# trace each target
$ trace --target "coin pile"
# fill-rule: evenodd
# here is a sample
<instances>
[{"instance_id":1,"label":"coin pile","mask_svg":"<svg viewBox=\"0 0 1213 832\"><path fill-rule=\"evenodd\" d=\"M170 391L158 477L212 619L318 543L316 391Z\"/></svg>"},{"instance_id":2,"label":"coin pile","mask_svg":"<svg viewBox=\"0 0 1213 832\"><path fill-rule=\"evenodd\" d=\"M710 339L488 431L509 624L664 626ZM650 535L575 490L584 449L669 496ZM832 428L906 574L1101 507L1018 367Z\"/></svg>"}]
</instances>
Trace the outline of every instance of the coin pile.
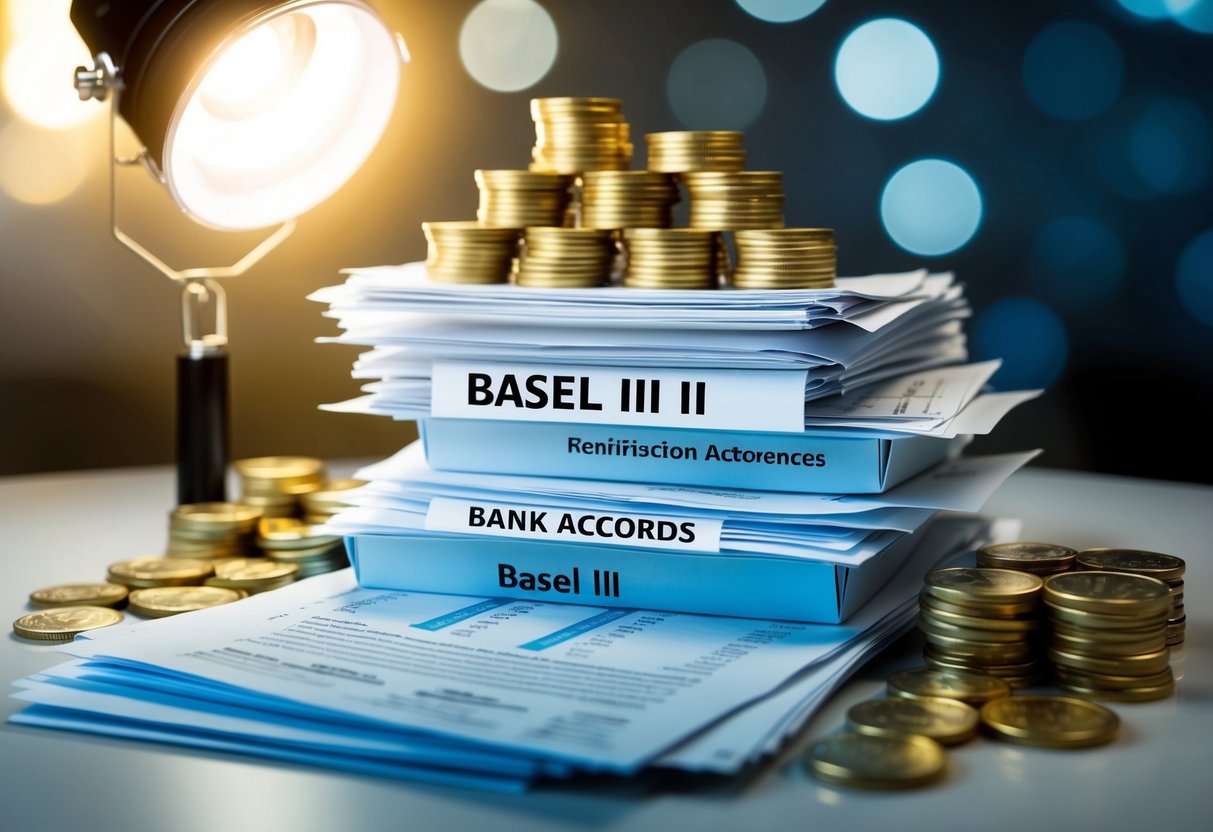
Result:
<instances>
[{"instance_id":1,"label":"coin pile","mask_svg":"<svg viewBox=\"0 0 1213 832\"><path fill-rule=\"evenodd\" d=\"M1183 559L1172 555L1141 550L1114 548L1085 549L1077 555L1076 568L1087 570L1114 571L1147 576L1161 580L1169 586L1172 602L1167 621L1167 647L1181 646L1185 640L1186 616L1184 609L1184 582L1183 577L1187 566Z\"/></svg>"},{"instance_id":2,"label":"coin pile","mask_svg":"<svg viewBox=\"0 0 1213 832\"><path fill-rule=\"evenodd\" d=\"M979 548L976 552L976 562L978 567L1011 569L1030 573L1043 577L1067 571L1073 566L1077 553L1075 549L1050 543L1023 541L992 544Z\"/></svg>"},{"instance_id":3,"label":"coin pile","mask_svg":"<svg viewBox=\"0 0 1213 832\"><path fill-rule=\"evenodd\" d=\"M575 176L538 171L514 170L476 170L474 175L479 191L478 221L483 225L506 228L520 229L532 226L565 226L572 199L572 188Z\"/></svg>"},{"instance_id":4,"label":"coin pile","mask_svg":"<svg viewBox=\"0 0 1213 832\"><path fill-rule=\"evenodd\" d=\"M300 579L337 570L350 565L341 536L320 534L311 524L293 518L265 518L259 526L258 545L270 560L280 563L293 564L297 567L294 578Z\"/></svg>"},{"instance_id":5,"label":"coin pile","mask_svg":"<svg viewBox=\"0 0 1213 832\"><path fill-rule=\"evenodd\" d=\"M240 590L250 594L254 594L279 588L293 582L296 578L299 568L296 564L275 561L270 559L257 557L258 558L236 558L217 562L214 567L214 576L205 579L204 586Z\"/></svg>"},{"instance_id":6,"label":"coin pile","mask_svg":"<svg viewBox=\"0 0 1213 832\"><path fill-rule=\"evenodd\" d=\"M833 229L789 228L737 230L733 235L736 248L737 259L731 278L732 285L738 288L758 289L828 288L834 285L836 270L836 249Z\"/></svg>"},{"instance_id":7,"label":"coin pile","mask_svg":"<svg viewBox=\"0 0 1213 832\"><path fill-rule=\"evenodd\" d=\"M328 481L321 490L306 493L300 496L303 518L309 524L320 525L336 514L353 504L349 501L350 492L367 484L365 480L346 478Z\"/></svg>"},{"instance_id":8,"label":"coin pile","mask_svg":"<svg viewBox=\"0 0 1213 832\"><path fill-rule=\"evenodd\" d=\"M624 120L621 100L612 98L581 97L533 98L530 103L531 114L536 130L536 142L532 151L531 170L568 174L600 170L628 170L633 153L628 123Z\"/></svg>"},{"instance_id":9,"label":"coin pile","mask_svg":"<svg viewBox=\"0 0 1213 832\"><path fill-rule=\"evenodd\" d=\"M623 282L627 287L653 289L713 289L717 287L718 263L718 232L695 229L639 229L629 228L623 235L626 263Z\"/></svg>"},{"instance_id":10,"label":"coin pile","mask_svg":"<svg viewBox=\"0 0 1213 832\"><path fill-rule=\"evenodd\" d=\"M739 131L674 131L645 134L648 170L674 173L704 171L734 172L744 170L747 156L742 146L743 133Z\"/></svg>"},{"instance_id":11,"label":"coin pile","mask_svg":"<svg viewBox=\"0 0 1213 832\"><path fill-rule=\"evenodd\" d=\"M1041 682L1043 669L1039 661L1036 637L1043 627L1038 605L1043 581L1037 576L1012 570L963 567L937 570L928 574L919 597L919 627L925 637L924 657L928 665L942 669L975 671L998 676L1015 688L1029 687Z\"/></svg>"},{"instance_id":12,"label":"coin pile","mask_svg":"<svg viewBox=\"0 0 1213 832\"><path fill-rule=\"evenodd\" d=\"M261 508L233 503L218 502L179 505L170 512L168 543L165 551L169 558L221 558L246 556L254 553L254 536L263 512Z\"/></svg>"},{"instance_id":13,"label":"coin pile","mask_svg":"<svg viewBox=\"0 0 1213 832\"><path fill-rule=\"evenodd\" d=\"M672 224L672 208L680 199L678 189L671 175L652 171L587 171L582 177L580 226L588 228L609 229L640 228L666 228Z\"/></svg>"},{"instance_id":14,"label":"coin pile","mask_svg":"<svg viewBox=\"0 0 1213 832\"><path fill-rule=\"evenodd\" d=\"M527 228L525 235L524 253L515 280L519 286L558 288L595 287L605 285L610 275L617 251L612 231L583 228Z\"/></svg>"},{"instance_id":15,"label":"coin pile","mask_svg":"<svg viewBox=\"0 0 1213 832\"><path fill-rule=\"evenodd\" d=\"M689 196L689 227L716 230L765 229L782 227L784 197L782 185L782 173L778 171L740 171L736 172L693 172L682 174Z\"/></svg>"},{"instance_id":16,"label":"coin pile","mask_svg":"<svg viewBox=\"0 0 1213 832\"><path fill-rule=\"evenodd\" d=\"M323 461L314 458L298 456L268 456L235 461L233 466L240 477L242 485L241 504L261 508L265 517L294 516L298 514L300 495L322 489L328 477Z\"/></svg>"},{"instance_id":17,"label":"coin pile","mask_svg":"<svg viewBox=\"0 0 1213 832\"><path fill-rule=\"evenodd\" d=\"M516 228L496 228L469 221L423 222L422 227L428 244L426 265L427 275L433 280L446 283L481 284L507 283L516 258L520 233Z\"/></svg>"},{"instance_id":18,"label":"coin pile","mask_svg":"<svg viewBox=\"0 0 1213 832\"><path fill-rule=\"evenodd\" d=\"M1141 575L1108 571L1076 571L1052 576L1044 581L1043 598L1051 626L1050 645L1047 652L1060 687L1081 696L1118 701L1150 701L1171 696L1175 686L1167 643L1167 623L1172 605L1170 589L1162 580Z\"/></svg>"}]
</instances>

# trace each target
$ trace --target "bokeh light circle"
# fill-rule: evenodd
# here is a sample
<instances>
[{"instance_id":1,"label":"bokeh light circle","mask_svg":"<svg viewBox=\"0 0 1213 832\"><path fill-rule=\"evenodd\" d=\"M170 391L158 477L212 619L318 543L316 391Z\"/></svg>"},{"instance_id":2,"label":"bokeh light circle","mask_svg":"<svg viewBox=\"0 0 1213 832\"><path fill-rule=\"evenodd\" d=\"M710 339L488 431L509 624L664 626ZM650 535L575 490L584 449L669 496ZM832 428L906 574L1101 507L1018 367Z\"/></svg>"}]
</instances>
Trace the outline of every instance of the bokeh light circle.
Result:
<instances>
[{"instance_id":1,"label":"bokeh light circle","mask_svg":"<svg viewBox=\"0 0 1213 832\"><path fill-rule=\"evenodd\" d=\"M1156 20L1171 17L1172 13L1168 6L1168 0L1117 0L1118 4L1127 11L1136 16L1150 20Z\"/></svg>"},{"instance_id":2,"label":"bokeh light circle","mask_svg":"<svg viewBox=\"0 0 1213 832\"><path fill-rule=\"evenodd\" d=\"M1213 34L1213 0L1165 0L1167 7L1175 21L1184 27L1194 32L1202 34Z\"/></svg>"},{"instance_id":3,"label":"bokeh light circle","mask_svg":"<svg viewBox=\"0 0 1213 832\"><path fill-rule=\"evenodd\" d=\"M1176 271L1176 287L1179 298L1186 312L1206 326L1213 327L1213 227L1190 241L1181 252Z\"/></svg>"},{"instance_id":4,"label":"bokeh light circle","mask_svg":"<svg viewBox=\"0 0 1213 832\"><path fill-rule=\"evenodd\" d=\"M14 38L0 67L0 86L15 114L30 124L50 129L67 129L102 117L107 109L94 102L82 102L72 84L72 68L78 65L92 66L89 51L68 20L68 3L63 0L37 0L37 7L27 0L12 8L14 23L12 30Z\"/></svg>"},{"instance_id":5,"label":"bokeh light circle","mask_svg":"<svg viewBox=\"0 0 1213 832\"><path fill-rule=\"evenodd\" d=\"M1034 298L1016 297L999 300L979 314L974 324L972 343L975 357L981 360L1001 358L1004 364L992 379L992 384L1000 390L1031 389L1050 386L1061 376L1068 358L1069 341L1064 324L1051 307Z\"/></svg>"},{"instance_id":6,"label":"bokeh light circle","mask_svg":"<svg viewBox=\"0 0 1213 832\"><path fill-rule=\"evenodd\" d=\"M1119 96L1123 84L1124 59L1115 41L1101 29L1089 23L1073 21L1063 21L1049 26L1036 35L1028 46L1023 63L1023 79L1029 96L1036 105L1053 117L1068 120L1084 120L1104 112Z\"/></svg>"},{"instance_id":7,"label":"bokeh light circle","mask_svg":"<svg viewBox=\"0 0 1213 832\"><path fill-rule=\"evenodd\" d=\"M533 86L549 72L555 61L559 46L558 32L549 13L536 0L482 0L467 16L460 31L459 50L463 65L472 78L486 88L501 92L514 92Z\"/></svg>"},{"instance_id":8,"label":"bokeh light circle","mask_svg":"<svg viewBox=\"0 0 1213 832\"><path fill-rule=\"evenodd\" d=\"M887 182L881 198L881 218L890 237L905 250L922 255L938 255L952 252L966 244L974 235L980 224L983 212L982 194L972 176L957 164L941 159L922 159L903 166Z\"/></svg>"},{"instance_id":9,"label":"bokeh light circle","mask_svg":"<svg viewBox=\"0 0 1213 832\"><path fill-rule=\"evenodd\" d=\"M1126 251L1121 239L1107 226L1094 218L1083 216L1070 216L1054 220L1039 230L1032 243L1032 279L1037 292L1064 307L1075 309L1088 309L1114 301L1124 286L1126 270Z\"/></svg>"},{"instance_id":10,"label":"bokeh light circle","mask_svg":"<svg viewBox=\"0 0 1213 832\"><path fill-rule=\"evenodd\" d=\"M760 115L766 102L767 90L766 74L757 57L742 44L726 39L707 39L690 45L675 58L667 77L667 96L675 116L684 127L695 130L745 130Z\"/></svg>"},{"instance_id":11,"label":"bokeh light circle","mask_svg":"<svg viewBox=\"0 0 1213 832\"><path fill-rule=\"evenodd\" d=\"M810 15L822 7L827 0L736 0L737 5L753 17L767 22L780 23L786 23L800 20Z\"/></svg>"},{"instance_id":12,"label":"bokeh light circle","mask_svg":"<svg viewBox=\"0 0 1213 832\"><path fill-rule=\"evenodd\" d=\"M31 205L46 205L60 201L71 195L84 181L96 157L90 154L90 138L73 132L51 131L13 120L0 131L0 191L15 200Z\"/></svg>"},{"instance_id":13,"label":"bokeh light circle","mask_svg":"<svg viewBox=\"0 0 1213 832\"><path fill-rule=\"evenodd\" d=\"M1208 181L1213 158L1213 127L1203 109L1186 99L1168 96L1154 100L1135 120L1129 132L1129 154L1133 169L1149 187L1159 192L1170 193L1185 193L1201 189Z\"/></svg>"},{"instance_id":14,"label":"bokeh light circle","mask_svg":"<svg viewBox=\"0 0 1213 832\"><path fill-rule=\"evenodd\" d=\"M850 33L839 48L835 62L835 83L845 102L859 114L877 120L894 120L904 118L918 111L931 99L938 85L940 73L939 57L931 40L921 29L903 20L892 18L883 18L864 23Z\"/></svg>"}]
</instances>

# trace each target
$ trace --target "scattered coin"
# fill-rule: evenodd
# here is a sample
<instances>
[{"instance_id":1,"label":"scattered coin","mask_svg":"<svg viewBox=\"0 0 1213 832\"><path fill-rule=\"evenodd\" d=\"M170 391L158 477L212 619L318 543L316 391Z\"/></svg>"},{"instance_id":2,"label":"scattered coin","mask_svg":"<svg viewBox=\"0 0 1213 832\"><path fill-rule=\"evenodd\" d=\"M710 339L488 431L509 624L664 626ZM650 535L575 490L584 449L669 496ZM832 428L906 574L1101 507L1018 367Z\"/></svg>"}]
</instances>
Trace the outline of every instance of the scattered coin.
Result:
<instances>
[{"instance_id":1,"label":"scattered coin","mask_svg":"<svg viewBox=\"0 0 1213 832\"><path fill-rule=\"evenodd\" d=\"M1119 727L1119 718L1107 708L1085 700L1069 697L1040 695L1036 696L1015 696L994 700L983 705L980 712L982 724L996 737L1018 744L1056 748L1074 748L1092 746L1109 742L1115 738Z\"/></svg>"},{"instance_id":2,"label":"scattered coin","mask_svg":"<svg viewBox=\"0 0 1213 832\"><path fill-rule=\"evenodd\" d=\"M938 742L922 736L874 736L847 732L828 737L813 744L805 758L805 766L818 779L840 785L876 789L908 788L925 785L941 778L946 770L946 754Z\"/></svg>"},{"instance_id":3,"label":"scattered coin","mask_svg":"<svg viewBox=\"0 0 1213 832\"><path fill-rule=\"evenodd\" d=\"M207 560L179 558L172 559L155 556L148 556L110 564L107 573L107 579L111 582L134 588L166 586L196 585L213 573L216 563Z\"/></svg>"},{"instance_id":4,"label":"scattered coin","mask_svg":"<svg viewBox=\"0 0 1213 832\"><path fill-rule=\"evenodd\" d=\"M110 608L90 606L71 606L42 610L22 616L13 622L13 631L18 636L30 640L62 642L72 640L78 633L113 625L123 620L123 614Z\"/></svg>"},{"instance_id":5,"label":"scattered coin","mask_svg":"<svg viewBox=\"0 0 1213 832\"><path fill-rule=\"evenodd\" d=\"M53 586L31 592L29 598L31 605L42 609L70 606L85 606L119 608L127 601L128 589L124 586L113 583L79 583Z\"/></svg>"},{"instance_id":6,"label":"scattered coin","mask_svg":"<svg viewBox=\"0 0 1213 832\"><path fill-rule=\"evenodd\" d=\"M971 705L979 705L991 700L1010 695L1012 689L1005 681L991 674L946 670L928 667L918 667L893 673L887 680L889 695L916 698L946 698L959 700Z\"/></svg>"},{"instance_id":7,"label":"scattered coin","mask_svg":"<svg viewBox=\"0 0 1213 832\"><path fill-rule=\"evenodd\" d=\"M135 614L150 618L160 618L232 602L244 597L241 593L235 590L216 587L202 586L200 587L157 587L134 590L130 595L129 610Z\"/></svg>"},{"instance_id":8,"label":"scattered coin","mask_svg":"<svg viewBox=\"0 0 1213 832\"><path fill-rule=\"evenodd\" d=\"M847 714L848 726L857 733L884 736L918 735L928 737L944 745L954 745L967 741L975 736L979 722L977 709L955 698L893 696L862 702L852 707Z\"/></svg>"}]
</instances>

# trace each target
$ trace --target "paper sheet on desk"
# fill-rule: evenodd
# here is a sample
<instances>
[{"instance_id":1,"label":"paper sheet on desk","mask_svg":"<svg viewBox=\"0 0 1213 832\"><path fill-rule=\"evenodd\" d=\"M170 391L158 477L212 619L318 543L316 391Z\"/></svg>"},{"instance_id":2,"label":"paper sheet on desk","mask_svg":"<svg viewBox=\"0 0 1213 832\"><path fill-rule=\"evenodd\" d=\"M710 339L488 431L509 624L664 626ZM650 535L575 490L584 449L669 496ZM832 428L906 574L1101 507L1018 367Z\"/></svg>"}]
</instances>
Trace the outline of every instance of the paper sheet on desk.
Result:
<instances>
[{"instance_id":1,"label":"paper sheet on desk","mask_svg":"<svg viewBox=\"0 0 1213 832\"><path fill-rule=\"evenodd\" d=\"M887 586L846 625L808 625L357 589L348 571L321 576L231 605L147 623L120 633L77 642L65 648L83 658L23 681L17 697L36 705L13 716L14 722L235 751L356 771L502 789L516 788L539 776L560 777L576 771L633 771L654 761L695 770L735 771L793 728L787 697L798 697L801 713L867 651L907 625L905 611L929 567L973 535L956 533L919 548ZM774 692L780 701L755 711Z\"/></svg>"}]
</instances>

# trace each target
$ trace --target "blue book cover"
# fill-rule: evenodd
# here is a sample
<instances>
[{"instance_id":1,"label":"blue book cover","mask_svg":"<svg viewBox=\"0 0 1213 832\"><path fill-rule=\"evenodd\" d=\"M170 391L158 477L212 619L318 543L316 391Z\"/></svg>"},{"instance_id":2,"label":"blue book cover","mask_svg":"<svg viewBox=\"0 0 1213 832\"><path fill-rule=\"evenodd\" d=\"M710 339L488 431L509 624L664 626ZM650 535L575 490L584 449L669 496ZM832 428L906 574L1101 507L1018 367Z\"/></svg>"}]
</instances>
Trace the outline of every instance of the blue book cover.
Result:
<instances>
[{"instance_id":1,"label":"blue book cover","mask_svg":"<svg viewBox=\"0 0 1213 832\"><path fill-rule=\"evenodd\" d=\"M765 432L694 430L662 427L430 418L418 422L429 466L436 470L613 480L814 493L860 494L881 493L960 451L966 439L838 430L811 431L798 434Z\"/></svg>"}]
</instances>

